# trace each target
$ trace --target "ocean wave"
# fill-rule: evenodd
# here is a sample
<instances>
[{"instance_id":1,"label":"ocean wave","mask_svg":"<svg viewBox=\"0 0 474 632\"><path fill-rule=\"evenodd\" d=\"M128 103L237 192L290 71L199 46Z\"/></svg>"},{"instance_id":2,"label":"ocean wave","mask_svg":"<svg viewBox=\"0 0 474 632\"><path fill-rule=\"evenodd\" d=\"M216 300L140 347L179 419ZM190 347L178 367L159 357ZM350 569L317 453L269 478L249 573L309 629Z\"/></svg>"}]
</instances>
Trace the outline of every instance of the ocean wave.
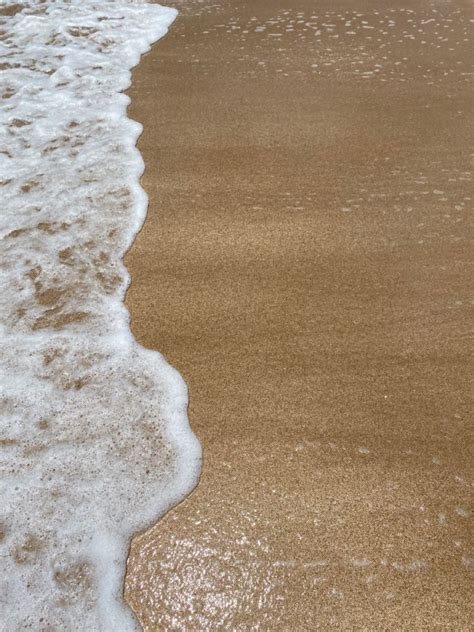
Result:
<instances>
[{"instance_id":1,"label":"ocean wave","mask_svg":"<svg viewBox=\"0 0 474 632\"><path fill-rule=\"evenodd\" d=\"M126 117L128 97L122 93L130 84L130 70L152 43L164 35L176 14L175 10L132 0L101 1L25 0L1 6L3 77L0 93L0 181L3 201L0 222L3 248L0 255L1 295L1 479L3 506L0 522L2 630L135 630L139 626L121 596L129 539L182 499L196 483L200 468L200 447L187 422L187 389L182 379L159 353L144 349L133 339L123 298L130 279L121 260L144 220L148 201L138 182L144 165L135 145L142 127Z\"/></svg>"}]
</instances>

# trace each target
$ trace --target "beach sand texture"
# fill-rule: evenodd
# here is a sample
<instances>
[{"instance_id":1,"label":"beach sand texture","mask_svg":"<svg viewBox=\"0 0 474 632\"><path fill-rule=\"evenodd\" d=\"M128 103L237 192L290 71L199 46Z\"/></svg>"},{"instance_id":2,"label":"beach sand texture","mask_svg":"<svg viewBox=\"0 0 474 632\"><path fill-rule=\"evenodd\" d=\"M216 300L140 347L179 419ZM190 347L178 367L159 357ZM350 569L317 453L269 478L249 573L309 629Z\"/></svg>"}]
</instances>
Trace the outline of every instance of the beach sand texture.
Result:
<instances>
[{"instance_id":1,"label":"beach sand texture","mask_svg":"<svg viewBox=\"0 0 474 632\"><path fill-rule=\"evenodd\" d=\"M473 624L468 581L474 559L469 535L471 478L468 420L470 409L468 383L469 235L467 218L472 192L469 163L472 53L468 31L473 5L462 1L271 0L204 2L175 0L180 13L170 32L135 69L129 115L145 125L139 146L147 166L142 183L150 198L148 220L125 260L133 280L127 296L134 334L142 345L160 350L189 384L191 423L204 449L204 464L200 483L191 496L146 533L134 539L129 560L125 595L146 630L469 630Z\"/></svg>"}]
</instances>

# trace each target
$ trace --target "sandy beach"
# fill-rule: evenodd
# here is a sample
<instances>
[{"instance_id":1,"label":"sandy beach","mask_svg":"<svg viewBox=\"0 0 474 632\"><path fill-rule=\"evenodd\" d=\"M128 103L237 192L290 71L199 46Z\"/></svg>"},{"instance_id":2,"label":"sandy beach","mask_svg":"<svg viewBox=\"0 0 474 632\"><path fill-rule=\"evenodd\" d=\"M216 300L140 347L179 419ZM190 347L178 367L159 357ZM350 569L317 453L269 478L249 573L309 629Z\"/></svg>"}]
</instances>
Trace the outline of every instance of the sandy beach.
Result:
<instances>
[{"instance_id":1,"label":"sandy beach","mask_svg":"<svg viewBox=\"0 0 474 632\"><path fill-rule=\"evenodd\" d=\"M155 46L134 71L129 116L145 125L139 145L146 167L142 182L150 200L147 221L125 260L133 281L126 297L135 337L146 347L159 350L187 381L190 396L189 419L205 451L201 481L191 496L131 545L125 595L146 630L470 630L473 622L469 585L473 562L470 517L472 458L469 442L469 235L467 218L472 196L470 164L472 89L469 83L472 52L467 32L471 3L428 0L374 3L354 0L221 2L178 0L172 3L180 12L168 35Z\"/></svg>"}]
</instances>

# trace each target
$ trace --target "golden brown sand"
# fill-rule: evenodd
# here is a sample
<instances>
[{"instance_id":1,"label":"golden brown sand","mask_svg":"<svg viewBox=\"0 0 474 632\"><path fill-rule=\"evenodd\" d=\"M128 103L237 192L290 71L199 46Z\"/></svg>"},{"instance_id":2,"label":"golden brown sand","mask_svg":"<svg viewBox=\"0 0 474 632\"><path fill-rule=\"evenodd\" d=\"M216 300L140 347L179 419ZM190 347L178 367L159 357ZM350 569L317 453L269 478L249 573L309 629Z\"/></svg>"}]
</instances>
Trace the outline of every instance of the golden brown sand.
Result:
<instances>
[{"instance_id":1,"label":"golden brown sand","mask_svg":"<svg viewBox=\"0 0 474 632\"><path fill-rule=\"evenodd\" d=\"M204 2L178 0L180 15L169 33L135 70L130 116L145 124L139 146L147 167L142 183L151 198L148 219L126 260L133 282L127 298L136 337L143 345L160 350L190 385L190 422L202 443L205 459L201 481L194 493L147 533L134 540L129 561L126 597L147 630L469 630L473 622L468 583L474 560L469 535L471 480L469 443L468 212L472 193L469 161L471 92L468 84L471 53L466 29L470 3L429 0L372 3L364 0L271 0Z\"/></svg>"}]
</instances>

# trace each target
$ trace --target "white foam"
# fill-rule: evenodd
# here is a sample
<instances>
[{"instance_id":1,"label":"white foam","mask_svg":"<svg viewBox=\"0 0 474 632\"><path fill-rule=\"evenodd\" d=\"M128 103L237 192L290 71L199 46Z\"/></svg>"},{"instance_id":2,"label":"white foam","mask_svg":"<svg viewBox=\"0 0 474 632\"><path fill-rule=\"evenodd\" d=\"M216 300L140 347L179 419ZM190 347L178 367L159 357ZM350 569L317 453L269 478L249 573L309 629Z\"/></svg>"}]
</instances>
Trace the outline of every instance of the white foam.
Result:
<instances>
[{"instance_id":1,"label":"white foam","mask_svg":"<svg viewBox=\"0 0 474 632\"><path fill-rule=\"evenodd\" d=\"M200 448L187 423L187 388L177 372L157 353L142 348L133 340L123 299L129 279L121 260L143 222L148 201L138 182L144 166L135 145L142 126L126 118L127 97L120 93L130 85L130 70L152 43L164 35L177 13L172 9L130 0L45 0L2 3L0 14L6 36L0 44L5 68L0 96L1 262L1 464L2 508L0 540L0 572L1 630L134 630L140 627L121 599L129 537L152 522L191 491L200 473Z\"/></svg>"}]
</instances>

